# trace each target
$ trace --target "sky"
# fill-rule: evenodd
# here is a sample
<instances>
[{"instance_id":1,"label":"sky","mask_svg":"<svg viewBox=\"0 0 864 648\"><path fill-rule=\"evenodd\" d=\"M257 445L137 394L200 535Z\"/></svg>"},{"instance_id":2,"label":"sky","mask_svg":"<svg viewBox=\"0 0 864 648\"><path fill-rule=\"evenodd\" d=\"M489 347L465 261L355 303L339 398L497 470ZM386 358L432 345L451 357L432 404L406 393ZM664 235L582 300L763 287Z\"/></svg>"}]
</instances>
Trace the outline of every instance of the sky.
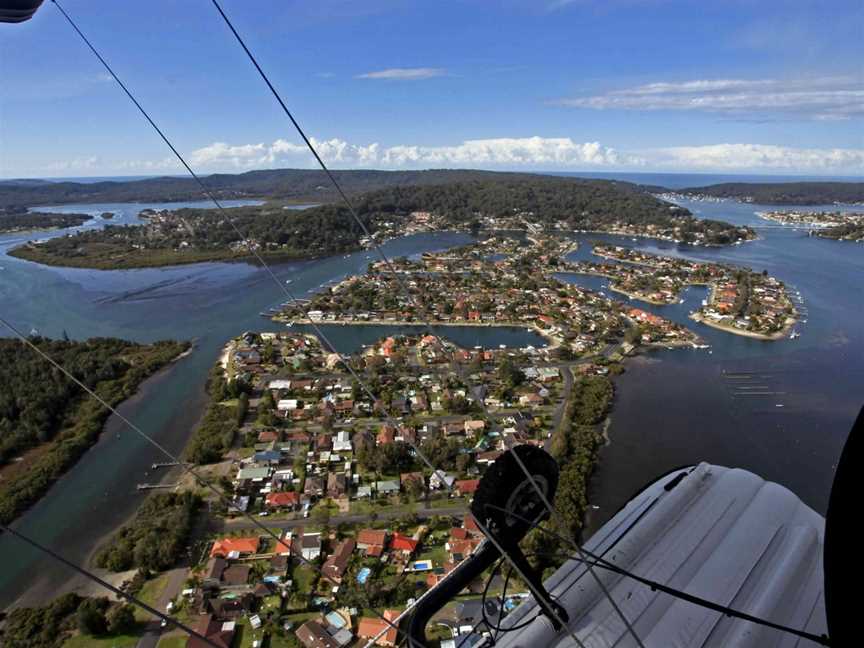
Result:
<instances>
[{"instance_id":1,"label":"sky","mask_svg":"<svg viewBox=\"0 0 864 648\"><path fill-rule=\"evenodd\" d=\"M864 176L864 3L857 1L735 0L716 1L608 0L314 0L219 0L326 162L334 168L479 168L503 170L747 173ZM208 0L150 0L146 2L59 0L192 166L200 173L314 167L314 161ZM29 23L0 25L0 178L179 174L179 164L49 0Z\"/></svg>"}]
</instances>

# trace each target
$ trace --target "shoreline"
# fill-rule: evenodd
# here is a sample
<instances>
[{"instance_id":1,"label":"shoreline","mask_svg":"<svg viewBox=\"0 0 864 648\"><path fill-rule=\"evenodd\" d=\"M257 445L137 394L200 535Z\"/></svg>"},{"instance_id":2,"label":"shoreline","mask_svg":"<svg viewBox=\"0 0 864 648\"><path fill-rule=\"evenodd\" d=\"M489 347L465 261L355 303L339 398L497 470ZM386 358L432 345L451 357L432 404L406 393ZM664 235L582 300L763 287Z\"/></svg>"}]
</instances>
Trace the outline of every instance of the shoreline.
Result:
<instances>
[{"instance_id":1,"label":"shoreline","mask_svg":"<svg viewBox=\"0 0 864 648\"><path fill-rule=\"evenodd\" d=\"M348 326L379 326L402 327L464 327L487 328L518 328L528 330L537 334L547 342L547 346L541 348L552 351L556 349L561 345L561 341L535 325L507 322L503 323L479 322L472 322L468 321L455 323L434 321L428 323L421 321L393 320L382 320L376 319L349 321L341 320L312 320L308 318L296 318L287 320L271 317L270 321L286 324L291 321L294 325L313 326L329 325Z\"/></svg>"},{"instance_id":2,"label":"shoreline","mask_svg":"<svg viewBox=\"0 0 864 648\"><path fill-rule=\"evenodd\" d=\"M68 574L67 578L57 578L54 572L27 585L13 600L1 608L6 612L17 607L28 607L41 604L67 592L75 592L84 595L108 596L114 600L115 596L93 581L77 572L71 573L65 569L61 574ZM130 571L117 573L104 569L95 567L93 563L96 553L126 524L136 515L140 505L140 501L116 524L100 533L85 550L83 557L73 557L72 561L91 571L101 578L117 586L130 576ZM188 349L180 353L144 380L140 384L132 395L113 406L118 411L121 406L127 407L143 400L152 381L161 379L176 367L177 362L191 355L197 346L193 339ZM90 452L112 434L108 429L112 419L117 419L112 412L104 423L97 439L78 459L75 464L66 471L53 483L47 492L12 521L17 522L34 507L50 497L51 491L57 489L67 477ZM172 473L168 469L159 481L163 481ZM116 425L125 428L126 424L120 420Z\"/></svg>"},{"instance_id":3,"label":"shoreline","mask_svg":"<svg viewBox=\"0 0 864 648\"><path fill-rule=\"evenodd\" d=\"M689 318L704 325L729 333L760 340L767 341L777 341L787 337L791 329L797 322L797 318L793 317L787 318L781 330L770 334L767 334L744 330L714 322L703 316L697 311L690 314Z\"/></svg>"}]
</instances>

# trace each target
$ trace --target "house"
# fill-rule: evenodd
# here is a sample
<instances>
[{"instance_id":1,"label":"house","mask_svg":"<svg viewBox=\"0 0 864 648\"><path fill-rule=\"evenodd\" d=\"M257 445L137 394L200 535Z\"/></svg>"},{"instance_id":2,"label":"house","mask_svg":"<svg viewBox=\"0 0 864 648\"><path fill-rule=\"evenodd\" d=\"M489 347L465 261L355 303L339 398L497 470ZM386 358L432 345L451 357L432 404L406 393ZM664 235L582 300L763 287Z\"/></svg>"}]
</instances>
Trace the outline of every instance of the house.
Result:
<instances>
[{"instance_id":1,"label":"house","mask_svg":"<svg viewBox=\"0 0 864 648\"><path fill-rule=\"evenodd\" d=\"M337 642L324 628L320 623L314 620L309 620L297 629L296 634L297 639L302 643L305 648L341 648Z\"/></svg>"},{"instance_id":2,"label":"house","mask_svg":"<svg viewBox=\"0 0 864 648\"><path fill-rule=\"evenodd\" d=\"M343 497L347 492L347 481L345 473L329 473L327 481L327 496L336 499Z\"/></svg>"},{"instance_id":3,"label":"house","mask_svg":"<svg viewBox=\"0 0 864 648\"><path fill-rule=\"evenodd\" d=\"M383 530L363 529L358 533L356 541L356 547L370 557L381 557L387 544L387 531Z\"/></svg>"},{"instance_id":4,"label":"house","mask_svg":"<svg viewBox=\"0 0 864 648\"><path fill-rule=\"evenodd\" d=\"M464 432L469 435L482 432L485 428L485 421L481 420L466 420L464 423Z\"/></svg>"},{"instance_id":5,"label":"house","mask_svg":"<svg viewBox=\"0 0 864 648\"><path fill-rule=\"evenodd\" d=\"M385 445L393 443L395 439L395 435L396 431L393 426L384 423L381 427L377 436L377 445Z\"/></svg>"},{"instance_id":6,"label":"house","mask_svg":"<svg viewBox=\"0 0 864 648\"><path fill-rule=\"evenodd\" d=\"M459 422L454 422L450 423L445 423L442 427L442 431L445 437L461 435L465 434L465 428L463 423Z\"/></svg>"},{"instance_id":7,"label":"house","mask_svg":"<svg viewBox=\"0 0 864 648\"><path fill-rule=\"evenodd\" d=\"M322 568L323 575L337 583L341 583L342 577L347 569L352 554L355 548L356 544L354 539L348 538L338 544L334 552L325 562Z\"/></svg>"},{"instance_id":8,"label":"house","mask_svg":"<svg viewBox=\"0 0 864 648\"><path fill-rule=\"evenodd\" d=\"M395 622L399 615L399 610L386 609L383 615L384 619L368 617L363 617L359 620L357 633L358 637L367 641L372 640L381 635L377 640L376 644L381 646L392 647L396 645L398 633L397 629L391 626L397 625Z\"/></svg>"},{"instance_id":9,"label":"house","mask_svg":"<svg viewBox=\"0 0 864 648\"><path fill-rule=\"evenodd\" d=\"M273 466L278 465L282 459L282 455L280 451L276 450L265 450L254 454L253 460L255 463Z\"/></svg>"},{"instance_id":10,"label":"house","mask_svg":"<svg viewBox=\"0 0 864 648\"><path fill-rule=\"evenodd\" d=\"M437 490L443 488L449 489L455 482L455 476L447 474L437 469L430 477L429 484L431 489Z\"/></svg>"},{"instance_id":11,"label":"house","mask_svg":"<svg viewBox=\"0 0 864 648\"><path fill-rule=\"evenodd\" d=\"M384 481L378 481L374 483L374 489L381 495L392 495L398 493L400 490L400 485L396 481L390 480L386 480Z\"/></svg>"},{"instance_id":12,"label":"house","mask_svg":"<svg viewBox=\"0 0 864 648\"><path fill-rule=\"evenodd\" d=\"M258 443L265 443L278 442L280 438L279 432L275 430L264 430L258 434Z\"/></svg>"},{"instance_id":13,"label":"house","mask_svg":"<svg viewBox=\"0 0 864 648\"><path fill-rule=\"evenodd\" d=\"M287 492L272 492L267 494L265 502L267 508L271 508L293 510L300 504L300 495L295 492L289 491Z\"/></svg>"},{"instance_id":14,"label":"house","mask_svg":"<svg viewBox=\"0 0 864 648\"><path fill-rule=\"evenodd\" d=\"M422 472L403 473L400 476L400 480L402 488L409 491L415 488L421 491L425 489L425 480Z\"/></svg>"},{"instance_id":15,"label":"house","mask_svg":"<svg viewBox=\"0 0 864 648\"><path fill-rule=\"evenodd\" d=\"M227 561L221 557L211 557L208 561L203 575L202 582L203 587L210 589L218 589L222 580L222 575L228 565Z\"/></svg>"},{"instance_id":16,"label":"house","mask_svg":"<svg viewBox=\"0 0 864 648\"><path fill-rule=\"evenodd\" d=\"M476 491L480 481L479 479L470 479L468 480L459 480L454 483L454 490L458 496L471 495Z\"/></svg>"},{"instance_id":17,"label":"house","mask_svg":"<svg viewBox=\"0 0 864 648\"><path fill-rule=\"evenodd\" d=\"M311 498L322 497L324 493L324 486L323 479L318 476L307 476L305 481L304 492L305 495Z\"/></svg>"},{"instance_id":18,"label":"house","mask_svg":"<svg viewBox=\"0 0 864 648\"><path fill-rule=\"evenodd\" d=\"M332 443L332 450L335 452L353 452L353 447L350 432L343 430L337 433Z\"/></svg>"},{"instance_id":19,"label":"house","mask_svg":"<svg viewBox=\"0 0 864 648\"><path fill-rule=\"evenodd\" d=\"M225 622L219 620L212 615L208 614L199 620L195 627L196 632L207 639L206 642L195 636L189 636L185 645L189 648L212 648L216 646L219 648L230 648L234 640L235 630L235 625L233 621Z\"/></svg>"},{"instance_id":20,"label":"house","mask_svg":"<svg viewBox=\"0 0 864 648\"><path fill-rule=\"evenodd\" d=\"M539 394L535 393L531 393L527 394L524 394L519 397L519 401L520 405L527 405L532 406L541 405L543 402L543 398Z\"/></svg>"},{"instance_id":21,"label":"house","mask_svg":"<svg viewBox=\"0 0 864 648\"><path fill-rule=\"evenodd\" d=\"M470 555L479 545L482 541L476 538L467 538L469 539L454 540L452 539L445 543L445 549L448 551L450 560L455 563L459 563Z\"/></svg>"},{"instance_id":22,"label":"house","mask_svg":"<svg viewBox=\"0 0 864 648\"><path fill-rule=\"evenodd\" d=\"M231 554L235 554L239 556L258 553L259 543L259 537L249 537L229 538L216 539L211 549L210 556L225 558Z\"/></svg>"},{"instance_id":23,"label":"house","mask_svg":"<svg viewBox=\"0 0 864 648\"><path fill-rule=\"evenodd\" d=\"M270 476L270 467L244 467L239 470L237 476L237 482L262 482Z\"/></svg>"},{"instance_id":24,"label":"house","mask_svg":"<svg viewBox=\"0 0 864 648\"><path fill-rule=\"evenodd\" d=\"M225 585L232 586L246 585L248 583L251 570L251 564L233 564L223 571L222 580Z\"/></svg>"},{"instance_id":25,"label":"house","mask_svg":"<svg viewBox=\"0 0 864 648\"><path fill-rule=\"evenodd\" d=\"M297 533L292 535L291 542L292 554L301 556L308 561L312 561L318 558L321 553L321 532L309 533L304 533L301 528Z\"/></svg>"},{"instance_id":26,"label":"house","mask_svg":"<svg viewBox=\"0 0 864 648\"><path fill-rule=\"evenodd\" d=\"M393 534L391 545L392 550L401 554L407 557L413 554L419 545L419 540L406 536L397 532Z\"/></svg>"}]
</instances>

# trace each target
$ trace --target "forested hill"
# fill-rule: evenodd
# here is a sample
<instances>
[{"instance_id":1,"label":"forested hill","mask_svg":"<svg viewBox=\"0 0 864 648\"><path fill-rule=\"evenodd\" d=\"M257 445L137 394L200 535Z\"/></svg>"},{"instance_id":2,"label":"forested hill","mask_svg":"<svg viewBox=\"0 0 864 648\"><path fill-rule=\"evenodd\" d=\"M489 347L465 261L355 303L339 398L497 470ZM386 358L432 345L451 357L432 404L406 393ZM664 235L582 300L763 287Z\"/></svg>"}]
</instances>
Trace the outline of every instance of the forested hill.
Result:
<instances>
[{"instance_id":1,"label":"forested hill","mask_svg":"<svg viewBox=\"0 0 864 648\"><path fill-rule=\"evenodd\" d=\"M854 204L864 203L864 182L790 182L786 183L728 183L674 190L675 193L695 196L699 195L733 199L762 204L779 204L808 205L841 203ZM656 193L673 191L650 187Z\"/></svg>"},{"instance_id":2,"label":"forested hill","mask_svg":"<svg viewBox=\"0 0 864 648\"><path fill-rule=\"evenodd\" d=\"M17 340L0 338L0 477L0 521L6 524L39 498L62 473L72 465L98 438L109 411L60 373L50 369L42 358ZM188 343L168 341L145 345L109 338L95 338L84 342L54 341L42 338L32 338L34 343L110 404L115 405L132 395L144 380L188 348Z\"/></svg>"},{"instance_id":3,"label":"forested hill","mask_svg":"<svg viewBox=\"0 0 864 648\"><path fill-rule=\"evenodd\" d=\"M368 230L383 239L404 234L408 226L414 231L433 229L527 228L528 224L544 229L607 231L708 244L726 244L755 237L752 231L722 222L696 219L686 210L661 201L629 184L610 181L508 176L501 180L482 180L439 185L416 185L383 189L358 196L353 204ZM235 208L223 213L213 209L185 209L147 213L149 223L143 226L107 226L102 230L92 230L14 249L9 254L49 265L104 268L128 268L250 258L250 245L263 255L296 258L333 255L359 249L364 233L343 205L334 203L301 210L285 210L276 205ZM419 226L412 216L419 211L433 214L432 222Z\"/></svg>"},{"instance_id":4,"label":"forested hill","mask_svg":"<svg viewBox=\"0 0 864 648\"><path fill-rule=\"evenodd\" d=\"M201 189L193 179L184 177L162 177L133 181L109 181L93 183L8 181L0 183L0 206L32 206L50 204L114 202L165 202L203 199ZM303 202L328 202L339 198L324 171L299 169L256 170L240 174L216 174L203 177L205 184L218 199L276 199ZM378 171L373 170L332 171L341 187L349 194L356 194L394 186L424 184L440 184L463 181L502 178L529 178L531 174L503 173L469 170Z\"/></svg>"}]
</instances>

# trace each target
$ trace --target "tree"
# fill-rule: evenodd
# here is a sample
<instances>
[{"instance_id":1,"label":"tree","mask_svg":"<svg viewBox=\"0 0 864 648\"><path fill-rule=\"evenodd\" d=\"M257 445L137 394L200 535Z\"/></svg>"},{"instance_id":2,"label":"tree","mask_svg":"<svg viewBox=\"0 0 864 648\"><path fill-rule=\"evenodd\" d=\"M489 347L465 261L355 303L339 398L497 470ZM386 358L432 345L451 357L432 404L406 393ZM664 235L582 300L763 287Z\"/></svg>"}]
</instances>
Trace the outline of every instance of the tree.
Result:
<instances>
[{"instance_id":1,"label":"tree","mask_svg":"<svg viewBox=\"0 0 864 648\"><path fill-rule=\"evenodd\" d=\"M107 622L104 611L107 606L107 599L85 599L79 607L77 614L77 621L78 629L84 634L95 636L105 634L107 627Z\"/></svg>"},{"instance_id":2,"label":"tree","mask_svg":"<svg viewBox=\"0 0 864 648\"><path fill-rule=\"evenodd\" d=\"M134 609L131 605L119 604L111 608L106 615L107 625L108 632L114 635L126 634L134 630L136 623L134 615Z\"/></svg>"}]
</instances>

